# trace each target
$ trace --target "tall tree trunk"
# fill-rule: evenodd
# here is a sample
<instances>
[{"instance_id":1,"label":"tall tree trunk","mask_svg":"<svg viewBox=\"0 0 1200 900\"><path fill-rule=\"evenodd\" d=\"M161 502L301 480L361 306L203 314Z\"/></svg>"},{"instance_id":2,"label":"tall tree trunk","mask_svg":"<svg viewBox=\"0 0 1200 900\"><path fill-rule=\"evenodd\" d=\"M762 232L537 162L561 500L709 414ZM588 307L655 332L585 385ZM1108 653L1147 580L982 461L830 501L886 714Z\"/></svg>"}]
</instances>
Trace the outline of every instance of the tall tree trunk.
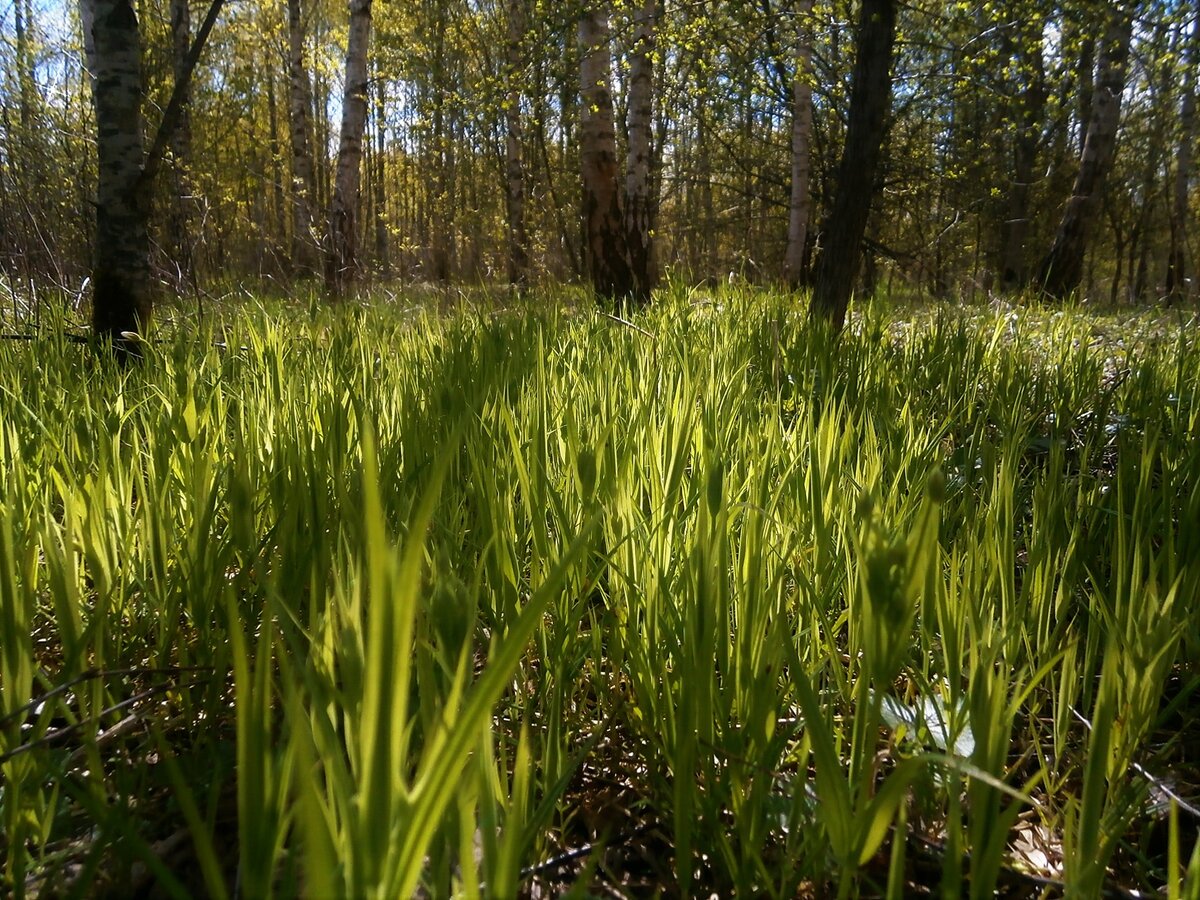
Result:
<instances>
[{"instance_id":1,"label":"tall tree trunk","mask_svg":"<svg viewBox=\"0 0 1200 900\"><path fill-rule=\"evenodd\" d=\"M1025 247L1030 223L1030 201L1038 154L1039 131L1048 97L1039 29L1037 35L1026 32L1019 33L1014 41L1006 42L1007 55L1018 60L1019 77L1027 79L1014 104L1013 118L1016 129L1013 141L1013 179L1008 192L1001 253L1001 288L1006 292L1021 290L1028 281Z\"/></svg>"},{"instance_id":2,"label":"tall tree trunk","mask_svg":"<svg viewBox=\"0 0 1200 900\"><path fill-rule=\"evenodd\" d=\"M718 242L712 156L712 143L708 121L709 109L702 104L697 112L695 137L697 155L696 178L700 217L699 234L699 255L696 262L696 270L705 274L708 280L715 280L723 274L723 260Z\"/></svg>"},{"instance_id":3,"label":"tall tree trunk","mask_svg":"<svg viewBox=\"0 0 1200 900\"><path fill-rule=\"evenodd\" d=\"M508 7L506 62L508 84L505 106L506 141L505 146L505 188L508 252L507 272L509 283L515 286L524 285L528 282L529 256L526 217L526 193L521 106L521 72L524 56L523 49L527 27L526 0L509 0Z\"/></svg>"},{"instance_id":4,"label":"tall tree trunk","mask_svg":"<svg viewBox=\"0 0 1200 900\"><path fill-rule=\"evenodd\" d=\"M1171 198L1170 229L1170 240L1165 290L1168 301L1173 303L1185 301L1189 295L1186 256L1189 189L1193 171L1193 147L1197 138L1196 91L1197 72L1200 68L1200 2L1196 2L1195 15L1185 60L1185 78L1180 106L1178 140Z\"/></svg>"},{"instance_id":5,"label":"tall tree trunk","mask_svg":"<svg viewBox=\"0 0 1200 900\"><path fill-rule=\"evenodd\" d=\"M1082 154L1085 149L1090 120L1093 114L1094 96L1096 84L1096 38L1094 34L1086 33L1081 36L1075 70L1075 79L1078 92L1075 113L1077 127L1078 153ZM1080 27L1086 29L1090 26L1085 22Z\"/></svg>"},{"instance_id":6,"label":"tall tree trunk","mask_svg":"<svg viewBox=\"0 0 1200 900\"><path fill-rule=\"evenodd\" d=\"M625 206L625 232L633 286L632 299L639 306L649 302L654 283L652 241L654 204L652 199L653 119L654 58L659 7L659 0L643 0L634 12L634 41L630 57L627 124L628 149Z\"/></svg>"},{"instance_id":7,"label":"tall tree trunk","mask_svg":"<svg viewBox=\"0 0 1200 900\"><path fill-rule=\"evenodd\" d=\"M332 166L327 152L331 142L331 124L328 113L332 88L329 76L323 66L314 69L312 100L310 107L310 120L313 124L313 156L314 178L313 211L314 223L330 208L332 200ZM318 234L317 240L318 250L324 242L325 235ZM315 224L313 233L318 233L321 227Z\"/></svg>"},{"instance_id":8,"label":"tall tree trunk","mask_svg":"<svg viewBox=\"0 0 1200 900\"><path fill-rule=\"evenodd\" d=\"M333 298L341 298L358 277L357 221L364 131L366 118L368 77L367 60L370 35L372 0L349 0L350 26L346 58L345 81L335 187L331 204L326 265L326 286Z\"/></svg>"},{"instance_id":9,"label":"tall tree trunk","mask_svg":"<svg viewBox=\"0 0 1200 900\"><path fill-rule=\"evenodd\" d=\"M390 245L388 232L387 209L387 194L385 182L386 169L387 115L387 103L386 82L376 68L375 120L376 138L374 157L373 189L374 193L374 231L376 260L381 275L387 279L391 273Z\"/></svg>"},{"instance_id":10,"label":"tall tree trunk","mask_svg":"<svg viewBox=\"0 0 1200 900\"><path fill-rule=\"evenodd\" d=\"M1052 246L1040 265L1038 282L1047 296L1058 299L1066 298L1079 287L1092 223L1099 211L1104 181L1113 161L1133 23L1132 3L1127 0L1108 7L1109 20L1103 40L1094 88L1091 114L1072 197L1068 200Z\"/></svg>"},{"instance_id":11,"label":"tall tree trunk","mask_svg":"<svg viewBox=\"0 0 1200 900\"><path fill-rule=\"evenodd\" d=\"M433 174L425 177L432 190L432 196L426 201L426 214L430 223L430 274L436 282L449 282L454 256L452 249L454 216L452 197L451 173L452 115L447 108L449 75L446 57L446 4L434 4L432 61L430 75L424 89L433 107L431 115L433 162Z\"/></svg>"},{"instance_id":12,"label":"tall tree trunk","mask_svg":"<svg viewBox=\"0 0 1200 900\"><path fill-rule=\"evenodd\" d=\"M170 0L170 22L172 38L172 60L175 83L184 85L179 119L170 140L172 193L167 229L168 249L176 267L176 291L182 290L183 286L194 280L189 223L190 189L188 170L190 163L192 138L189 79L185 77L188 55L191 48L191 21L189 0Z\"/></svg>"},{"instance_id":13,"label":"tall tree trunk","mask_svg":"<svg viewBox=\"0 0 1200 900\"><path fill-rule=\"evenodd\" d=\"M795 288L802 280L810 214L811 143L813 120L812 95L812 26L813 0L800 0L797 8L798 30L793 85L791 147L791 183L789 205L789 221L784 264L784 276L787 283Z\"/></svg>"},{"instance_id":14,"label":"tall tree trunk","mask_svg":"<svg viewBox=\"0 0 1200 900\"><path fill-rule=\"evenodd\" d=\"M619 187L611 80L611 53L609 45L609 12L603 0L593 0L583 12L578 30L581 57L580 68L582 101L580 139L585 260L595 290L599 297L611 300L624 300L630 296L634 286L625 239L621 192Z\"/></svg>"},{"instance_id":15,"label":"tall tree trunk","mask_svg":"<svg viewBox=\"0 0 1200 900\"><path fill-rule=\"evenodd\" d=\"M34 57L29 29L31 25L31 13L28 0L17 0L14 4L14 20L16 63L17 70L19 117L22 149L26 157L21 163L26 167L34 167L33 148L35 98L37 90L34 72Z\"/></svg>"},{"instance_id":16,"label":"tall tree trunk","mask_svg":"<svg viewBox=\"0 0 1200 900\"><path fill-rule=\"evenodd\" d=\"M151 313L151 281L147 194L142 188L143 160L143 93L140 31L132 0L81 0L82 21L91 24L91 58L88 65L92 75L97 133L98 176L94 246L92 332L120 349L129 347L124 333L140 333L148 326Z\"/></svg>"},{"instance_id":17,"label":"tall tree trunk","mask_svg":"<svg viewBox=\"0 0 1200 900\"><path fill-rule=\"evenodd\" d=\"M17 196L26 208L16 222L5 221L5 228L21 232L18 251L30 276L53 262L39 237L41 225L41 208L29 200L46 194L46 177L45 152L39 152L39 126L36 119L38 91L34 71L33 36L29 33L34 24L29 0L15 0L13 6L14 20L15 56L18 120L14 127L5 109L5 129L7 133L9 154L15 152L15 158L10 157Z\"/></svg>"},{"instance_id":18,"label":"tall tree trunk","mask_svg":"<svg viewBox=\"0 0 1200 900\"><path fill-rule=\"evenodd\" d=\"M287 207L284 190L284 181L277 98L275 69L272 67L268 69L267 80L268 125L269 150L271 161L271 180L273 199L272 218L273 232L271 245L275 273L285 270L280 261L286 249L286 225Z\"/></svg>"},{"instance_id":19,"label":"tall tree trunk","mask_svg":"<svg viewBox=\"0 0 1200 900\"><path fill-rule=\"evenodd\" d=\"M312 104L312 93L304 57L305 29L300 0L288 0L289 117L292 151L292 267L295 274L311 274L315 272L318 253L318 243L314 231L313 203L316 196L313 157L311 152L309 111Z\"/></svg>"},{"instance_id":20,"label":"tall tree trunk","mask_svg":"<svg viewBox=\"0 0 1200 900\"><path fill-rule=\"evenodd\" d=\"M431 232L430 267L433 280L440 282L448 282L451 272L451 228L453 217L451 209L450 162L451 129L448 122L446 92L442 86L447 85L444 4L434 4L436 13L432 68L429 87L424 88L432 94L432 108L433 174L430 180L433 195L429 203Z\"/></svg>"},{"instance_id":21,"label":"tall tree trunk","mask_svg":"<svg viewBox=\"0 0 1200 900\"><path fill-rule=\"evenodd\" d=\"M833 205L824 229L824 246L817 263L811 313L813 317L827 319L837 331L842 328L862 253L862 244L880 166L886 119L891 103L891 70L897 15L896 0L862 0L857 36L848 125Z\"/></svg>"}]
</instances>

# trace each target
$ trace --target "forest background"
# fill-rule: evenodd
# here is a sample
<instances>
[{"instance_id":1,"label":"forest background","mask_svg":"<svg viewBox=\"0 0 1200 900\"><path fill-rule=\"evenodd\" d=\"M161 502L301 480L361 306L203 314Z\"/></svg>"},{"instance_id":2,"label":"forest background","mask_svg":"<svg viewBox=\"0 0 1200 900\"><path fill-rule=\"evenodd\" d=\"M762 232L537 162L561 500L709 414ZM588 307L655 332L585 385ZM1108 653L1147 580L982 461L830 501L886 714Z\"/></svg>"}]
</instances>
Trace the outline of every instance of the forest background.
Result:
<instances>
[{"instance_id":1,"label":"forest background","mask_svg":"<svg viewBox=\"0 0 1200 900\"><path fill-rule=\"evenodd\" d=\"M356 274L369 280L463 281L585 280L590 256L582 226L581 164L589 142L580 69L608 52L618 160L644 162L642 198L626 193L625 207L642 206L653 280L669 273L694 282L738 276L759 282L809 281L833 202L849 112L857 5L847 2L618 2L588 11L601 29L584 41L578 4L521 0L375 4L356 228ZM1036 277L1073 190L1109 42L1103 6L1083 0L1018 0L1011 2L909 4L899 13L892 68L893 94L856 287L971 297L1025 289ZM316 271L334 193L348 23L344 2L239 0L223 9L190 86L187 108L153 190L151 229L156 279L185 294L206 294L249 280L283 283ZM1081 296L1118 303L1183 297L1196 291L1185 262L1195 254L1196 3L1167 1L1117 5L1131 19L1116 154L1098 199L1081 275ZM12 284L30 282L76 294L90 270L96 169L94 117L78 14L60 0L12 0L0 15L0 265ZM157 123L202 10L181 0L139 3L149 129Z\"/></svg>"}]
</instances>

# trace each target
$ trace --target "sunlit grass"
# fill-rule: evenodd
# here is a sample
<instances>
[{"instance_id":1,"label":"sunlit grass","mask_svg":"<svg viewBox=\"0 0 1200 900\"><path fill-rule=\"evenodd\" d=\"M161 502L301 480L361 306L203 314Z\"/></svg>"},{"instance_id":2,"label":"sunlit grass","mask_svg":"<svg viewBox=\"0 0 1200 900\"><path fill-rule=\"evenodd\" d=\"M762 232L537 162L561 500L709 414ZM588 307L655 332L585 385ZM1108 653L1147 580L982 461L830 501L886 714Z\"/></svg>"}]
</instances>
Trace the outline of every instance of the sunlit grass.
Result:
<instances>
[{"instance_id":1,"label":"sunlit grass","mask_svg":"<svg viewBox=\"0 0 1200 900\"><path fill-rule=\"evenodd\" d=\"M1134 317L1045 309L867 308L839 340L810 327L795 298L735 288L711 294L678 287L629 327L574 304L460 301L437 308L399 298L365 309L228 307L163 330L143 366L124 369L56 336L0 343L0 882L5 892L122 893L154 884L171 896L515 896L537 879L554 889L605 882L620 892L756 896L908 894L919 885L985 898L1002 884L1092 897L1103 885L1189 896L1200 889L1195 790L1200 640L1200 355L1192 323L1174 314Z\"/></svg>"}]
</instances>

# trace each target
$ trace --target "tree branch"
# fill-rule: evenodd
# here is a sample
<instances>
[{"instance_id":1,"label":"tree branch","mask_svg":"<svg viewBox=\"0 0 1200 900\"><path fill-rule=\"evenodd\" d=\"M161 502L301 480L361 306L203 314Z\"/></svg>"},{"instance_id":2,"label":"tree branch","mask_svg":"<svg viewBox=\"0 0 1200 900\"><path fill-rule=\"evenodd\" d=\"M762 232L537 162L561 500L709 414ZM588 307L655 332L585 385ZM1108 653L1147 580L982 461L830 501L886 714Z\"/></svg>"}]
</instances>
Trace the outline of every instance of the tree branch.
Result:
<instances>
[{"instance_id":1,"label":"tree branch","mask_svg":"<svg viewBox=\"0 0 1200 900\"><path fill-rule=\"evenodd\" d=\"M205 45L226 0L213 0L188 53L181 72L175 83L171 96L150 149L144 162L137 186L139 192L148 189L159 171L167 146L179 123L188 87Z\"/></svg>"}]
</instances>

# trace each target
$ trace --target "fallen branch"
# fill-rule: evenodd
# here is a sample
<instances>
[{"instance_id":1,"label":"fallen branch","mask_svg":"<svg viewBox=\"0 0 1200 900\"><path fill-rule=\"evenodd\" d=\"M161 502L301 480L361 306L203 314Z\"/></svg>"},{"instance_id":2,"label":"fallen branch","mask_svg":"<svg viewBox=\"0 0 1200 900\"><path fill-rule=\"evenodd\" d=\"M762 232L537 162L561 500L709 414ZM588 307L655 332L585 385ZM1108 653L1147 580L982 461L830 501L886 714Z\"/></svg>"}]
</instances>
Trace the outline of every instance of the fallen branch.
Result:
<instances>
[{"instance_id":1,"label":"fallen branch","mask_svg":"<svg viewBox=\"0 0 1200 900\"><path fill-rule=\"evenodd\" d=\"M656 335L623 318L606 312L600 311L600 315L608 319L638 332L643 335L648 337L653 340L657 340Z\"/></svg>"},{"instance_id":2,"label":"fallen branch","mask_svg":"<svg viewBox=\"0 0 1200 900\"><path fill-rule=\"evenodd\" d=\"M88 724L98 722L105 717L124 710L144 700L177 686L173 684L161 684L148 689L103 710L96 716L50 731L39 739L22 744L5 753L0 755L0 765L18 756L36 749L53 745L61 742ZM177 687L186 688L200 686L204 681L194 681Z\"/></svg>"},{"instance_id":3,"label":"fallen branch","mask_svg":"<svg viewBox=\"0 0 1200 900\"><path fill-rule=\"evenodd\" d=\"M1152 785L1156 789L1176 803L1178 807L1195 818L1200 819L1200 810L1182 797L1171 788L1161 779L1153 775L1139 763L1131 760L1130 767ZM1073 715L1091 732L1094 728L1091 722L1076 710L1072 709Z\"/></svg>"}]
</instances>

